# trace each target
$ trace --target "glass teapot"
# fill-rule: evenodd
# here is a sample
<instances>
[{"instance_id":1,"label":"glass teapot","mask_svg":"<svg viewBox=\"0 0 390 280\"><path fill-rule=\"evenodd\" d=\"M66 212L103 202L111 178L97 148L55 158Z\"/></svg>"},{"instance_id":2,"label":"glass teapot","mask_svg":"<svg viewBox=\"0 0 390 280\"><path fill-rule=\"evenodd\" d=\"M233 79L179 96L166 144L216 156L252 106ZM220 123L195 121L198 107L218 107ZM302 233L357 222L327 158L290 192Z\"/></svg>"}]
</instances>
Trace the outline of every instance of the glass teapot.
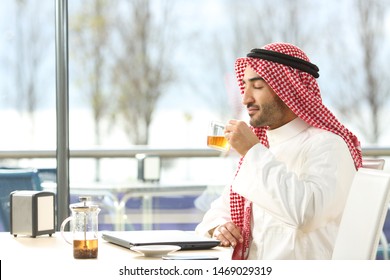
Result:
<instances>
[{"instance_id":1,"label":"glass teapot","mask_svg":"<svg viewBox=\"0 0 390 280\"><path fill-rule=\"evenodd\" d=\"M97 258L98 254L98 216L100 209L98 206L90 203L90 197L79 197L80 203L70 204L71 216L67 218L62 222L60 230L65 241L72 245L73 243L73 256L77 259L84 259ZM68 222L70 222L70 229L72 233L72 241L69 241L65 233L65 227Z\"/></svg>"}]
</instances>

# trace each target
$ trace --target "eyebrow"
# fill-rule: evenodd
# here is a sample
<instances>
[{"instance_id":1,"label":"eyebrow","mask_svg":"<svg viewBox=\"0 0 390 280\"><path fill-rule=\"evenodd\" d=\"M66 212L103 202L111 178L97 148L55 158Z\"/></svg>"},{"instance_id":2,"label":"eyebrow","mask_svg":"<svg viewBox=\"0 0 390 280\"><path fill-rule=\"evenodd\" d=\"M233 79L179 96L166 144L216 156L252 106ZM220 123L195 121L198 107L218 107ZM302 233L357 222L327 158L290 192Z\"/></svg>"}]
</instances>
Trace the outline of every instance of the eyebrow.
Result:
<instances>
[{"instance_id":1,"label":"eyebrow","mask_svg":"<svg viewBox=\"0 0 390 280\"><path fill-rule=\"evenodd\" d=\"M251 78L250 79L249 77L248 82L252 82L260 80L263 81L265 80L259 76ZM244 79L242 79L242 83L246 84L244 83L246 83Z\"/></svg>"}]
</instances>

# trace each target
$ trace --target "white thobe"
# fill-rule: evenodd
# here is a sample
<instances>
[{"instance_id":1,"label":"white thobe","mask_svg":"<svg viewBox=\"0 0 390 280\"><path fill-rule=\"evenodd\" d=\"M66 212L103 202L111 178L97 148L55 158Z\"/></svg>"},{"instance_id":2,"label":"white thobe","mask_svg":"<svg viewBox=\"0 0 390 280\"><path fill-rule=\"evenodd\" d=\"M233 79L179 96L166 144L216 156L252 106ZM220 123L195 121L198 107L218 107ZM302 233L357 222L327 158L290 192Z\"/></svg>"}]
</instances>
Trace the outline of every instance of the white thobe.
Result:
<instances>
[{"instance_id":1,"label":"white thobe","mask_svg":"<svg viewBox=\"0 0 390 280\"><path fill-rule=\"evenodd\" d=\"M260 143L251 148L246 154L238 174L232 181L232 189L252 202L252 239L248 259L330 259L331 257L339 224L351 183L356 172L355 166L349 150L343 139L337 135L327 131L313 127L297 118L291 122L279 128L267 131L267 135L270 148L266 148ZM213 202L210 209L196 229L198 233L208 236L208 230L231 220L229 198L230 184L225 187L221 196Z\"/></svg>"}]
</instances>

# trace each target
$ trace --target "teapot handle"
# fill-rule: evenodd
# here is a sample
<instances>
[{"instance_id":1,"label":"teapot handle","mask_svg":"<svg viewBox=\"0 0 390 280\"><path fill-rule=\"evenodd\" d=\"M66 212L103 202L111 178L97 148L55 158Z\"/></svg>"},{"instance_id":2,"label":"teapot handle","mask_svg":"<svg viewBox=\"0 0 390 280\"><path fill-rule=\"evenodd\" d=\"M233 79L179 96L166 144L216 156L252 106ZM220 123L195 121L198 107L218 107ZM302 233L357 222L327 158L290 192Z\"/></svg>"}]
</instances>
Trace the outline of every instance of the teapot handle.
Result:
<instances>
[{"instance_id":1,"label":"teapot handle","mask_svg":"<svg viewBox=\"0 0 390 280\"><path fill-rule=\"evenodd\" d=\"M62 223L60 229L61 234L64 240L68 243L72 245L72 242L69 241L64 233L64 230L67 223L73 219L73 217L69 216L71 217L66 218Z\"/></svg>"}]
</instances>

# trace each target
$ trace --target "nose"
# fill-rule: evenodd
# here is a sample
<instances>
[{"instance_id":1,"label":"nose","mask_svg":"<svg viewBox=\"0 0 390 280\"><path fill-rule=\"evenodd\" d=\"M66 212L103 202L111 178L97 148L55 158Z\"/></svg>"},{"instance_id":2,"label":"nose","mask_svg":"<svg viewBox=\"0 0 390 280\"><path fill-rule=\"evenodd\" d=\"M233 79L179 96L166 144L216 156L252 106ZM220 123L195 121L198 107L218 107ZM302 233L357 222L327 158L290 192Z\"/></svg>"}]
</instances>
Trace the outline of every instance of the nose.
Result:
<instances>
[{"instance_id":1,"label":"nose","mask_svg":"<svg viewBox=\"0 0 390 280\"><path fill-rule=\"evenodd\" d=\"M253 94L252 96L252 91L250 89L246 88L245 88L242 95L242 104L245 105L250 104L248 103L253 103L254 101Z\"/></svg>"}]
</instances>

